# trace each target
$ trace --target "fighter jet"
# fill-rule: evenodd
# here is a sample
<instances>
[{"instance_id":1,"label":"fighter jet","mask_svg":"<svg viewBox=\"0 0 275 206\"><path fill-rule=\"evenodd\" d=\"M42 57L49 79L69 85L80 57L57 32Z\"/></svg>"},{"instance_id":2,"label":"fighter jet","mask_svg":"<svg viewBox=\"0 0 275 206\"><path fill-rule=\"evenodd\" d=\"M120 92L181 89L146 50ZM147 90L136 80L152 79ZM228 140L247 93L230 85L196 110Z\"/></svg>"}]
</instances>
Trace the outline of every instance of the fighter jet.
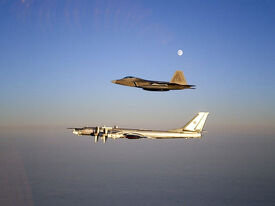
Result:
<instances>
[{"instance_id":1,"label":"fighter jet","mask_svg":"<svg viewBox=\"0 0 275 206\"><path fill-rule=\"evenodd\" d=\"M107 126L99 127L94 127L72 128L68 129L73 129L73 133L79 135L79 136L83 135L94 136L95 138L95 142L97 142L100 135L104 144L108 138L117 139L121 138L134 139L148 138L151 139L164 139L187 138L201 138L202 136L203 128L205 124L209 112L200 112L184 126L180 128L165 131L159 130L132 129L128 129L115 127L105 127Z\"/></svg>"},{"instance_id":2,"label":"fighter jet","mask_svg":"<svg viewBox=\"0 0 275 206\"><path fill-rule=\"evenodd\" d=\"M121 79L110 81L113 83L122 85L126 86L135 87L141 88L148 91L164 91L175 90L190 89L194 89L195 85L188 85L182 71L176 71L173 77L170 82L161 81L157 81L147 80L131 76L127 76Z\"/></svg>"}]
</instances>

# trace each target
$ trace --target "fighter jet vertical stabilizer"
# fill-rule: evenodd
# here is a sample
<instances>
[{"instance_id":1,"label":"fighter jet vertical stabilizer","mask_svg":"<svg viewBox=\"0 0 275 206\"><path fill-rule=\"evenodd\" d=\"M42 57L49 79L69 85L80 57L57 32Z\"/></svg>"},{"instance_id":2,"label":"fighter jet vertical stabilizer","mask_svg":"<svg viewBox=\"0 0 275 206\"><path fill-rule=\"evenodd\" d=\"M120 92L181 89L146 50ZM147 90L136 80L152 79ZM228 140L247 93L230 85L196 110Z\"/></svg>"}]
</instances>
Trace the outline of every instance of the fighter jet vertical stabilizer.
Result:
<instances>
[{"instance_id":1,"label":"fighter jet vertical stabilizer","mask_svg":"<svg viewBox=\"0 0 275 206\"><path fill-rule=\"evenodd\" d=\"M187 85L187 82L182 71L176 71L171 80L170 83L174 83L183 85Z\"/></svg>"}]
</instances>

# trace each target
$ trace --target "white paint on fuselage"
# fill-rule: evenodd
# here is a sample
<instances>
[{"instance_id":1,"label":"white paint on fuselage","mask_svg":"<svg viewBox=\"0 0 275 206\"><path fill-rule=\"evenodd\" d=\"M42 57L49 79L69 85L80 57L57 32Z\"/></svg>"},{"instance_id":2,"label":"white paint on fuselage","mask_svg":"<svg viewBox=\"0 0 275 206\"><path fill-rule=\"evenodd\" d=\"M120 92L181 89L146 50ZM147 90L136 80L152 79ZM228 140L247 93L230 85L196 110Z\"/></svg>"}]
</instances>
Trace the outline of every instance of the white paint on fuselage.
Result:
<instances>
[{"instance_id":1,"label":"white paint on fuselage","mask_svg":"<svg viewBox=\"0 0 275 206\"><path fill-rule=\"evenodd\" d=\"M157 139L161 139L178 138L199 138L201 137L201 133L197 132L186 131L182 132L172 132L166 131L148 130L144 130L126 129L120 129L120 132L124 134L131 135L135 135L147 138Z\"/></svg>"}]
</instances>

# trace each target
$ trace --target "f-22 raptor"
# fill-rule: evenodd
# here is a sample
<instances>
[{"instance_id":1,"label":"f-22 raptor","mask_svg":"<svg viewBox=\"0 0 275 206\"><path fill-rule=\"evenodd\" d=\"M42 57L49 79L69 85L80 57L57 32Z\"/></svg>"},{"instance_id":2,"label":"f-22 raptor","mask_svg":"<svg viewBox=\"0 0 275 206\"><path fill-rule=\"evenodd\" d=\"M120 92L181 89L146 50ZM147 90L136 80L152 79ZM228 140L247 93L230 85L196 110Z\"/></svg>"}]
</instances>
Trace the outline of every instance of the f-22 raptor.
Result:
<instances>
[{"instance_id":1,"label":"f-22 raptor","mask_svg":"<svg viewBox=\"0 0 275 206\"><path fill-rule=\"evenodd\" d=\"M195 89L195 85L188 85L182 71L176 71L173 77L170 82L160 81L147 80L131 76L127 76L121 79L110 81L113 83L122 85L127 86L141 88L148 91L163 91L176 90L191 89Z\"/></svg>"}]
</instances>

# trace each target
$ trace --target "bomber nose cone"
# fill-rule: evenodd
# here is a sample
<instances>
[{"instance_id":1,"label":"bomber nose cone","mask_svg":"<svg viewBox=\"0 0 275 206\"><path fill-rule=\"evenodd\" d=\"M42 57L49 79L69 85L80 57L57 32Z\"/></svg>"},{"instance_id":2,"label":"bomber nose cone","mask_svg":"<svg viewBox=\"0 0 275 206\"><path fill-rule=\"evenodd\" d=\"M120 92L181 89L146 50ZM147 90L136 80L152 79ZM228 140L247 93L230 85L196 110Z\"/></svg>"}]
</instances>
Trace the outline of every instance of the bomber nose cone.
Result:
<instances>
[{"instance_id":1,"label":"bomber nose cone","mask_svg":"<svg viewBox=\"0 0 275 206\"><path fill-rule=\"evenodd\" d=\"M115 83L116 83L116 80L113 80L110 82Z\"/></svg>"}]
</instances>

